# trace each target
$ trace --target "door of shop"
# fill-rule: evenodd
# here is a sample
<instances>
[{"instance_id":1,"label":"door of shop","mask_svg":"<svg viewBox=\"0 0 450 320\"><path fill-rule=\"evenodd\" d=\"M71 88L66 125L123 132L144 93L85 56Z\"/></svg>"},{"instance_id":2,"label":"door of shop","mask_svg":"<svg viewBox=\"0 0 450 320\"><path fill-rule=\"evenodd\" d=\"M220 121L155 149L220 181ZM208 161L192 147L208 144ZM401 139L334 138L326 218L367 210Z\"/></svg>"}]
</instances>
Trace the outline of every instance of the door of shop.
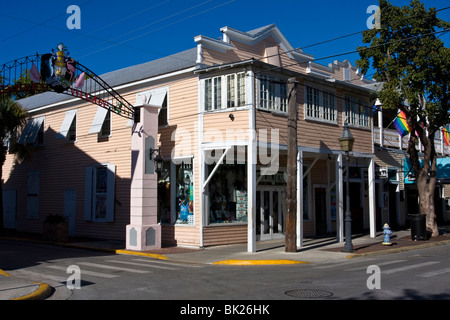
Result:
<instances>
[{"instance_id":1,"label":"door of shop","mask_svg":"<svg viewBox=\"0 0 450 320\"><path fill-rule=\"evenodd\" d=\"M280 238L284 237L286 210L286 186L261 186L257 188L256 195L256 232L257 240L267 240Z\"/></svg>"}]
</instances>

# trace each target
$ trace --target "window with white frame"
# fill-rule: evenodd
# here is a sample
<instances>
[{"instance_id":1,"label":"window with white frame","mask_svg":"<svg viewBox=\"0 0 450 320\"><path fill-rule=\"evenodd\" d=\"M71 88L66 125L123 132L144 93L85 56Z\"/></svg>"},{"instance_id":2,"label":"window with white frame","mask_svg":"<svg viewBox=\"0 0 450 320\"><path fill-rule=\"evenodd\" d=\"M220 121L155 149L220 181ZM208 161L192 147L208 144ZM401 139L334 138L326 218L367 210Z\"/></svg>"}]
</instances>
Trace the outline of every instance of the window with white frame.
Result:
<instances>
[{"instance_id":1,"label":"window with white frame","mask_svg":"<svg viewBox=\"0 0 450 320\"><path fill-rule=\"evenodd\" d=\"M35 147L44 146L44 128L45 116L40 116L42 117L38 117L30 119L24 129L23 129L18 141L19 144L27 144Z\"/></svg>"},{"instance_id":2,"label":"window with white frame","mask_svg":"<svg viewBox=\"0 0 450 320\"><path fill-rule=\"evenodd\" d=\"M75 109L67 111L64 120L58 133L56 138L59 139L66 139L66 142L75 142L76 140L76 134L77 114L77 110Z\"/></svg>"},{"instance_id":3,"label":"window with white frame","mask_svg":"<svg viewBox=\"0 0 450 320\"><path fill-rule=\"evenodd\" d=\"M323 121L336 122L337 116L336 117L337 112L336 107L335 98L334 94L314 88L307 86L305 92L305 118L308 119L320 120Z\"/></svg>"},{"instance_id":4,"label":"window with white frame","mask_svg":"<svg viewBox=\"0 0 450 320\"><path fill-rule=\"evenodd\" d=\"M204 110L207 111L218 110L226 108L232 108L245 106L246 100L246 95L245 74L244 72L238 73L215 77L203 80L204 94Z\"/></svg>"},{"instance_id":5,"label":"window with white frame","mask_svg":"<svg viewBox=\"0 0 450 320\"><path fill-rule=\"evenodd\" d=\"M204 110L207 111L213 110L212 95L212 79L207 79L205 80L204 81Z\"/></svg>"},{"instance_id":6,"label":"window with white frame","mask_svg":"<svg viewBox=\"0 0 450 320\"><path fill-rule=\"evenodd\" d=\"M274 111L287 112L288 97L287 96L287 82L282 81L277 79L265 76L259 77L259 85L258 89L259 95L259 100L258 107L263 110Z\"/></svg>"},{"instance_id":7,"label":"window with white frame","mask_svg":"<svg viewBox=\"0 0 450 320\"><path fill-rule=\"evenodd\" d=\"M88 133L91 134L97 133L98 137L98 141L102 141L103 138L108 138L111 134L111 113L108 109L100 107L98 107L97 110L96 114L91 125L91 127Z\"/></svg>"},{"instance_id":8,"label":"window with white frame","mask_svg":"<svg viewBox=\"0 0 450 320\"><path fill-rule=\"evenodd\" d=\"M369 108L365 105L361 99L357 99L353 97L345 97L344 110L344 121L348 123L349 125L368 128L370 125L370 121Z\"/></svg>"},{"instance_id":9,"label":"window with white frame","mask_svg":"<svg viewBox=\"0 0 450 320\"><path fill-rule=\"evenodd\" d=\"M214 78L213 79L213 100L214 102L213 109L217 110L222 108L222 78L220 77L216 77Z\"/></svg>"},{"instance_id":10,"label":"window with white frame","mask_svg":"<svg viewBox=\"0 0 450 320\"><path fill-rule=\"evenodd\" d=\"M111 134L111 111L108 110L107 112L104 120L98 137L101 138L105 138L110 136Z\"/></svg>"}]
</instances>

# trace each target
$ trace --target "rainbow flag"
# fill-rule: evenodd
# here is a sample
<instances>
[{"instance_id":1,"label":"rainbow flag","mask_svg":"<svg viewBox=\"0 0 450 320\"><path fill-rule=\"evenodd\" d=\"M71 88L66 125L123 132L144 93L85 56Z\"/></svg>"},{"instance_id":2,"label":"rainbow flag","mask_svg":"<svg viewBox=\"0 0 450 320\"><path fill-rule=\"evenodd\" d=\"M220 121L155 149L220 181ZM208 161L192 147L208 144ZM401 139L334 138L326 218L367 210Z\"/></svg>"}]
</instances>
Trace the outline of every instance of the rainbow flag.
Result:
<instances>
[{"instance_id":1,"label":"rainbow flag","mask_svg":"<svg viewBox=\"0 0 450 320\"><path fill-rule=\"evenodd\" d=\"M398 132L402 137L410 133L411 133L411 129L406 120L406 115L402 110L397 116L395 120L394 121L394 125Z\"/></svg>"},{"instance_id":2,"label":"rainbow flag","mask_svg":"<svg viewBox=\"0 0 450 320\"><path fill-rule=\"evenodd\" d=\"M450 133L449 135L450 129L450 125L448 125L442 130L443 136L443 138L446 146L449 146L450 144Z\"/></svg>"}]
</instances>

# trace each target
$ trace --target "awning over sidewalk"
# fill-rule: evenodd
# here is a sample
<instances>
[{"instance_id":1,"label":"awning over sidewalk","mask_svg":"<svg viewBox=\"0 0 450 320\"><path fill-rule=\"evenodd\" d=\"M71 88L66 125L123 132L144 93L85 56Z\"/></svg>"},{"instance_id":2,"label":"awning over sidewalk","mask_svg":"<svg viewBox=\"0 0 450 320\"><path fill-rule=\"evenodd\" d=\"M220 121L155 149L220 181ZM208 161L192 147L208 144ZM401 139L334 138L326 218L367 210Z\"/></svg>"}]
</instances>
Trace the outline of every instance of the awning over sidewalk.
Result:
<instances>
[{"instance_id":1,"label":"awning over sidewalk","mask_svg":"<svg viewBox=\"0 0 450 320\"><path fill-rule=\"evenodd\" d=\"M450 184L450 158L437 158L437 180L441 183L446 184ZM405 175L405 184L411 184L415 183L415 176L411 164L410 160L408 158L404 158L403 163L403 168ZM419 160L421 165L423 165L423 160Z\"/></svg>"}]
</instances>

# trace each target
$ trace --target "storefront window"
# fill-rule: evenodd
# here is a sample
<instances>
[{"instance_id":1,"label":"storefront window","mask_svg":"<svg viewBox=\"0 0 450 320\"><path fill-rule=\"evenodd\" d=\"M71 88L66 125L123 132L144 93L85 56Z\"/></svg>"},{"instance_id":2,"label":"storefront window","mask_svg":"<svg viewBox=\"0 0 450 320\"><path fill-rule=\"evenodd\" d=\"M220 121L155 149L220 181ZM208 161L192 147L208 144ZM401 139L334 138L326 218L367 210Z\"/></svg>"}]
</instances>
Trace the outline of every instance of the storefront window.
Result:
<instances>
[{"instance_id":1,"label":"storefront window","mask_svg":"<svg viewBox=\"0 0 450 320\"><path fill-rule=\"evenodd\" d=\"M190 161L182 162L176 165L176 216L176 224L194 224L194 188L193 184L194 180L192 162Z\"/></svg>"},{"instance_id":2,"label":"storefront window","mask_svg":"<svg viewBox=\"0 0 450 320\"><path fill-rule=\"evenodd\" d=\"M247 222L247 188L246 179L247 175L246 170L246 165L238 164L228 165L230 164L220 164L209 183L208 186L209 212L208 218L210 224L229 223ZM215 166L215 164L208 166L209 172L212 172Z\"/></svg>"}]
</instances>

